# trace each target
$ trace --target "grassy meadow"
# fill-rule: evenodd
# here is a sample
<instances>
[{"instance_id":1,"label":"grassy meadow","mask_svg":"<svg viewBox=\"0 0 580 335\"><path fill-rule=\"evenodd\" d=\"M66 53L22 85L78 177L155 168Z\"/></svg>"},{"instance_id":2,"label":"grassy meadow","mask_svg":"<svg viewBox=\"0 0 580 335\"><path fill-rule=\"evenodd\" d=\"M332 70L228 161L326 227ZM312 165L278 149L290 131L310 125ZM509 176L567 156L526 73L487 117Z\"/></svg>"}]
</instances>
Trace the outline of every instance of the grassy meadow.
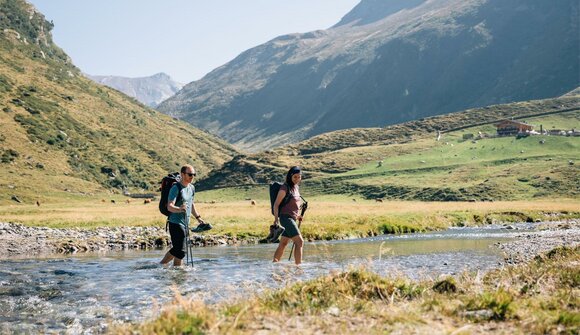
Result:
<instances>
[{"instance_id":1,"label":"grassy meadow","mask_svg":"<svg viewBox=\"0 0 580 335\"><path fill-rule=\"evenodd\" d=\"M541 135L525 137L477 138L478 134L495 134L494 125L483 125L442 134L440 141L435 141L435 135L431 138L420 138L405 144L363 146L344 149L325 154L311 155L302 163L307 166L310 160L318 160L348 171L340 173L312 173L311 178L312 192L319 194L326 192L356 194L369 199L377 198L434 201L469 201L528 200L566 197L573 198L580 196L580 150L580 137L551 136ZM531 118L527 121L539 128L540 123L546 129L580 129L580 111L573 111L560 114ZM473 138L463 138L472 134Z\"/></svg>"},{"instance_id":2,"label":"grassy meadow","mask_svg":"<svg viewBox=\"0 0 580 335\"><path fill-rule=\"evenodd\" d=\"M307 197L309 205L302 228L305 238L311 240L325 240L372 236L387 233L417 232L443 229L450 226L482 225L497 222L513 222L562 219L580 217L580 204L574 199L497 202L455 202L451 203L408 201L391 201L379 202L337 195ZM146 204L140 199L132 199L126 204L127 197L117 195L89 200L81 199L74 201L33 205L10 205L0 206L0 216L3 221L16 222L31 226L44 226L56 228L84 228L130 226L164 226L164 217L158 211L157 202ZM218 190L201 192L196 195L196 207L206 220L215 225L210 234L234 236L241 238L253 237L264 238L272 221L265 187L260 188ZM249 200L239 199L253 199L257 204L252 206Z\"/></svg>"},{"instance_id":3,"label":"grassy meadow","mask_svg":"<svg viewBox=\"0 0 580 335\"><path fill-rule=\"evenodd\" d=\"M380 166L376 161L344 174L349 180L362 185L379 185L386 184L419 188L427 185L438 188L452 188L471 187L486 183L506 185L501 191L512 192L512 199L523 199L536 196L541 196L543 192L549 192L553 184L561 179L563 174L576 174L580 171L578 167L568 162L578 160L580 149L580 138L538 136L518 139L512 137L483 140L473 142L452 140L448 142L426 143L418 150L393 157L386 155ZM571 191L577 191L577 183L571 183ZM421 142L414 144L419 146Z\"/></svg>"}]
</instances>

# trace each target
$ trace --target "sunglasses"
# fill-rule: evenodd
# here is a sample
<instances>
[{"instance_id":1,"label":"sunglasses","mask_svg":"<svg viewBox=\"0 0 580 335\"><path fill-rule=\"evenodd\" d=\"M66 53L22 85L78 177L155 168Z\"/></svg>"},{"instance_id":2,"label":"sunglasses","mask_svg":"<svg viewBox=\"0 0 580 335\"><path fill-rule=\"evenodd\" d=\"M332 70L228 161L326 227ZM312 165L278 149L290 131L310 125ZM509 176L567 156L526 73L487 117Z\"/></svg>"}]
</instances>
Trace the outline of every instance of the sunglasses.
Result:
<instances>
[{"instance_id":1,"label":"sunglasses","mask_svg":"<svg viewBox=\"0 0 580 335\"><path fill-rule=\"evenodd\" d=\"M196 176L196 173L184 173L190 177Z\"/></svg>"}]
</instances>

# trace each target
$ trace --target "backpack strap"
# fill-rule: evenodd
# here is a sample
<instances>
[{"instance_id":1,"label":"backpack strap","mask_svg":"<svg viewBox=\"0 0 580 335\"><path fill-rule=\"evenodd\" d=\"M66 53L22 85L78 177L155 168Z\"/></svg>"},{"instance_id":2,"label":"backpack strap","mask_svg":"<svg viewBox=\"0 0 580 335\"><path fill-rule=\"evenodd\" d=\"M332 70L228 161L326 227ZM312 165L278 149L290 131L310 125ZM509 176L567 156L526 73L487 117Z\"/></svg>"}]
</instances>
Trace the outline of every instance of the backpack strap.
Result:
<instances>
[{"instance_id":1,"label":"backpack strap","mask_svg":"<svg viewBox=\"0 0 580 335\"><path fill-rule=\"evenodd\" d=\"M279 214L282 208L283 207L289 203L292 196L292 193L288 184L284 183L283 185L285 185L287 189L286 194L280 204L279 209Z\"/></svg>"},{"instance_id":2,"label":"backpack strap","mask_svg":"<svg viewBox=\"0 0 580 335\"><path fill-rule=\"evenodd\" d=\"M175 185L177 185L178 191L178 192L175 203L176 203L177 205L178 201L180 201L182 197L181 192L184 188L181 184L180 182L176 182Z\"/></svg>"}]
</instances>

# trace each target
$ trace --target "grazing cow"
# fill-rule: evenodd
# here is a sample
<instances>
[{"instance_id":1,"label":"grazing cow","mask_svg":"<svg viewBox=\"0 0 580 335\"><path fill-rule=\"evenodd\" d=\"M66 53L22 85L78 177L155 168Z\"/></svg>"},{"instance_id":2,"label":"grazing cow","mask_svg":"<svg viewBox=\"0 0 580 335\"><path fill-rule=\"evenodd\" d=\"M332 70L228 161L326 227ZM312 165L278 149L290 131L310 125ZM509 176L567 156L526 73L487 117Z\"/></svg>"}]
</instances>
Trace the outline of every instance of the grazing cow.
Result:
<instances>
[{"instance_id":1,"label":"grazing cow","mask_svg":"<svg viewBox=\"0 0 580 335\"><path fill-rule=\"evenodd\" d=\"M101 199L101 202L104 203L107 201L105 199Z\"/></svg>"},{"instance_id":2,"label":"grazing cow","mask_svg":"<svg viewBox=\"0 0 580 335\"><path fill-rule=\"evenodd\" d=\"M382 203L383 201L383 199L381 198L376 198L375 201L378 202Z\"/></svg>"},{"instance_id":3,"label":"grazing cow","mask_svg":"<svg viewBox=\"0 0 580 335\"><path fill-rule=\"evenodd\" d=\"M40 203L37 199L36 204L38 206L40 206Z\"/></svg>"},{"instance_id":4,"label":"grazing cow","mask_svg":"<svg viewBox=\"0 0 580 335\"><path fill-rule=\"evenodd\" d=\"M132 203L131 202L130 199L127 199L125 202L128 204Z\"/></svg>"},{"instance_id":5,"label":"grazing cow","mask_svg":"<svg viewBox=\"0 0 580 335\"><path fill-rule=\"evenodd\" d=\"M256 201L255 200L251 200L251 205L256 205Z\"/></svg>"},{"instance_id":6,"label":"grazing cow","mask_svg":"<svg viewBox=\"0 0 580 335\"><path fill-rule=\"evenodd\" d=\"M111 203L116 204L115 200L111 199Z\"/></svg>"},{"instance_id":7,"label":"grazing cow","mask_svg":"<svg viewBox=\"0 0 580 335\"><path fill-rule=\"evenodd\" d=\"M148 204L151 203L151 199L144 199L144 204Z\"/></svg>"}]
</instances>

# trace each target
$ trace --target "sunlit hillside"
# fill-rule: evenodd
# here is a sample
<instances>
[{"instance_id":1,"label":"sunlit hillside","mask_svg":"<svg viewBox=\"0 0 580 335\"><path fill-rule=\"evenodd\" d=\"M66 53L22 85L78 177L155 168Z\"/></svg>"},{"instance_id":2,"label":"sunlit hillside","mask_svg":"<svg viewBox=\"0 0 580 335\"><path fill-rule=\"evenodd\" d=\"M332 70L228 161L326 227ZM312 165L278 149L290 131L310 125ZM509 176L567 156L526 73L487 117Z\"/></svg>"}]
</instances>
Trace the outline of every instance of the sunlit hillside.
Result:
<instances>
[{"instance_id":1,"label":"sunlit hillside","mask_svg":"<svg viewBox=\"0 0 580 335\"><path fill-rule=\"evenodd\" d=\"M204 189L218 188L241 184L249 187L283 179L286 168L297 163L305 168L304 191L319 195L325 193L390 199L449 201L490 200L507 200L580 196L580 167L580 137L569 136L535 135L523 138L509 137L493 137L496 133L495 121L514 117L533 125L536 130L565 130L580 129L580 101L577 96L493 106L424 119L383 128L353 129L323 134L301 143L254 155L238 156L200 182Z\"/></svg>"},{"instance_id":2,"label":"sunlit hillside","mask_svg":"<svg viewBox=\"0 0 580 335\"><path fill-rule=\"evenodd\" d=\"M231 158L236 152L230 145L205 132L150 109L118 91L96 84L83 76L64 52L53 43L50 31L53 25L45 20L44 16L23 0L0 0L0 157L0 203L13 203L13 196L24 202L45 201L64 197L68 198L83 197L94 192L113 191L147 192L156 191L161 177L185 163L193 163L202 176Z\"/></svg>"}]
</instances>

